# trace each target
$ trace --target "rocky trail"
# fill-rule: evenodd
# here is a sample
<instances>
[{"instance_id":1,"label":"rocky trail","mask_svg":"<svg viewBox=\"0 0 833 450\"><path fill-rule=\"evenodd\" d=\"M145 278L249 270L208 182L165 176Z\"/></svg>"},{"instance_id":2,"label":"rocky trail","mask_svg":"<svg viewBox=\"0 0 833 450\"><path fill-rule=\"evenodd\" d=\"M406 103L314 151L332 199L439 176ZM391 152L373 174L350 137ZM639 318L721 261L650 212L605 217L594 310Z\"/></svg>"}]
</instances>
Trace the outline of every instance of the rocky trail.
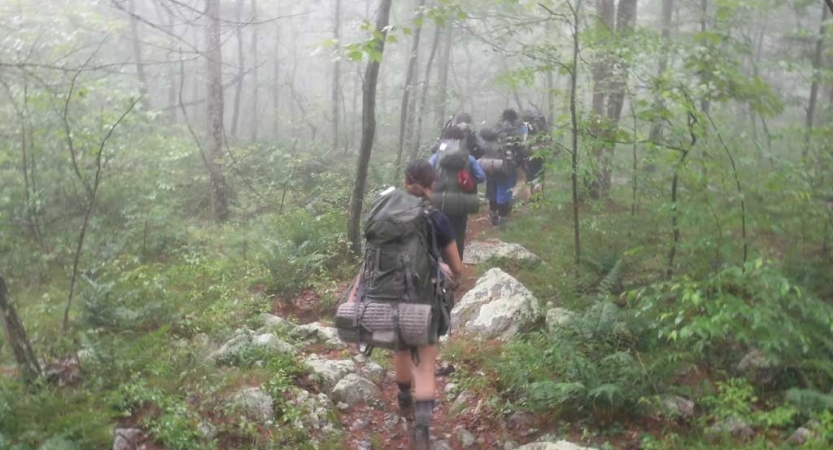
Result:
<instances>
[{"instance_id":1,"label":"rocky trail","mask_svg":"<svg viewBox=\"0 0 833 450\"><path fill-rule=\"evenodd\" d=\"M217 402L226 409L240 413L259 424L264 439L273 440L274 420L279 416L285 429L299 431L311 438L315 448L362 450L400 450L408 447L408 433L405 421L399 417L394 380L388 353L380 349L368 358L345 345L327 320L315 293L306 292L290 303L277 301L272 314L264 313L249 322L257 329L240 328L223 345L213 345L206 336L193 342L204 350L208 360L220 366L234 366L251 354L283 355L298 362L307 373L277 394L270 385L244 382ZM495 258L538 264L538 257L519 245L503 242L490 236L493 229L485 215L470 219L465 264L465 274L455 295L451 332L443 341L438 368L437 402L431 430L434 450L520 449L525 450L578 450L583 448L565 441L558 441L545 433L553 429L528 413L520 411L496 411L487 392L465 388L466 380L481 378L477 383L491 385L487 371L466 358L468 345L500 353L502 344L547 315L547 322L557 323L560 319L555 309L547 313L529 290L507 272L493 267L477 278L476 266ZM115 431L114 450L142 448L153 449L150 437L130 420ZM219 448L227 448L234 443L224 444L223 423L204 416L198 430L205 438L218 442Z\"/></svg>"},{"instance_id":2,"label":"rocky trail","mask_svg":"<svg viewBox=\"0 0 833 450\"><path fill-rule=\"evenodd\" d=\"M359 450L406 449L408 444L407 425L399 416L393 373L375 362L356 353L355 349L343 350L337 341L329 338L335 331L331 329L321 328L318 342L330 344L329 351L310 354L305 362L324 390L332 390L331 398L336 407L339 422L346 435L346 448ZM491 226L486 215L470 220L465 266L466 273L455 295L456 303L452 319L452 332L443 345L474 339L486 340L498 350L502 339L512 337L524 326L540 317L539 303L525 287L500 269L490 269L479 281L475 275L475 265L494 257L536 262L538 257L517 244L508 244L488 237ZM500 412L494 412L476 392L462 391L451 379L459 361L453 361L441 351L438 373L437 403L432 428L433 450L481 449L572 450L582 448L568 442L531 442L541 435L535 417L519 411L506 417ZM316 324L307 327L320 327Z\"/></svg>"}]
</instances>

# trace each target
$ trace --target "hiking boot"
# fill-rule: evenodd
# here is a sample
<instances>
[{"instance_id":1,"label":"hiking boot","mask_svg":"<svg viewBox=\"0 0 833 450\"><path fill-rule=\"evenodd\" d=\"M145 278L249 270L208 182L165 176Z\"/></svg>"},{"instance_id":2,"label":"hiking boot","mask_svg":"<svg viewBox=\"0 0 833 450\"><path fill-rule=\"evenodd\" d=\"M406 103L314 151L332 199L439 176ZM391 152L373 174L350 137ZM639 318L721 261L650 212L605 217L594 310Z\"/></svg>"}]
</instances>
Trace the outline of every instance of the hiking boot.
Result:
<instances>
[{"instance_id":1,"label":"hiking boot","mask_svg":"<svg viewBox=\"0 0 833 450\"><path fill-rule=\"evenodd\" d=\"M498 225L499 221L499 216L497 211L490 211L490 221L493 226L494 226Z\"/></svg>"},{"instance_id":2,"label":"hiking boot","mask_svg":"<svg viewBox=\"0 0 833 450\"><path fill-rule=\"evenodd\" d=\"M429 426L417 425L412 428L410 434L410 441L409 450L430 450L430 441Z\"/></svg>"},{"instance_id":3,"label":"hiking boot","mask_svg":"<svg viewBox=\"0 0 833 450\"><path fill-rule=\"evenodd\" d=\"M401 390L398 394L398 403L400 412L400 416L406 419L406 421L410 422L414 421L415 417L415 406L413 397L410 392L401 392Z\"/></svg>"}]
</instances>

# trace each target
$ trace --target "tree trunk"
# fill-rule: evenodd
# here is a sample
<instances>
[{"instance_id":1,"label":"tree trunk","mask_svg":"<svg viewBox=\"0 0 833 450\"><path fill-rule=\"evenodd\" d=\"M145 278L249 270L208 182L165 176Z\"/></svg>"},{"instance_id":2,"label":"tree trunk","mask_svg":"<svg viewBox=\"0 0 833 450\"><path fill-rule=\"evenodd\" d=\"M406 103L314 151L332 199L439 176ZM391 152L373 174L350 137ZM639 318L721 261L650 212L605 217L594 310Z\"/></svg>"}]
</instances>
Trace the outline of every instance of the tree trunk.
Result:
<instances>
[{"instance_id":1,"label":"tree trunk","mask_svg":"<svg viewBox=\"0 0 833 450\"><path fill-rule=\"evenodd\" d=\"M605 115L605 102L609 87L607 85L610 74L610 62L608 56L603 56L594 62L592 71L593 83L592 106L594 114L600 119ZM606 28L608 33L615 33L615 4L614 0L596 0L596 8L599 19L599 26Z\"/></svg>"},{"instance_id":2,"label":"tree trunk","mask_svg":"<svg viewBox=\"0 0 833 450\"><path fill-rule=\"evenodd\" d=\"M709 0L701 0L701 33L705 33L707 30ZM706 93L701 101L701 109L704 114L710 114L710 93L706 92ZM707 70L703 70L701 77L701 84L708 86L711 76L710 72Z\"/></svg>"},{"instance_id":3,"label":"tree trunk","mask_svg":"<svg viewBox=\"0 0 833 450\"><path fill-rule=\"evenodd\" d=\"M581 255L579 216L578 173L578 157L579 153L578 142L578 134L579 134L577 114L577 99L578 61L580 46L580 25L579 16L580 0L578 0L577 5L571 6L573 14L573 48L570 78L570 104L571 126L571 167L572 171L571 176L572 200L574 235L574 264L576 283L580 283L580 276L579 272Z\"/></svg>"},{"instance_id":4,"label":"tree trunk","mask_svg":"<svg viewBox=\"0 0 833 450\"><path fill-rule=\"evenodd\" d=\"M612 138L617 131L623 107L629 68L627 62L619 59L616 74L610 81L611 89L609 95L607 109L608 133ZM621 39L631 33L636 22L637 6L637 0L620 0L618 5L616 31L616 39ZM602 156L602 176L600 188L600 198L607 198L610 192L613 154L615 149L615 144L612 139L605 146Z\"/></svg>"},{"instance_id":5,"label":"tree trunk","mask_svg":"<svg viewBox=\"0 0 833 450\"><path fill-rule=\"evenodd\" d=\"M662 47L657 77L662 77L666 71L669 55L672 19L675 6L675 0L663 0L662 9L662 28L661 35ZM650 138L651 142L659 142L662 138L662 121L658 118L653 120L650 133ZM661 95L656 99L656 109L661 110L665 108L665 103Z\"/></svg>"},{"instance_id":6,"label":"tree trunk","mask_svg":"<svg viewBox=\"0 0 833 450\"><path fill-rule=\"evenodd\" d=\"M146 109L150 109L151 105L150 99L148 95L148 85L144 67L143 57L141 43L139 33L139 22L135 8L135 0L128 0L128 10L130 14L130 27L133 55L138 79L140 86L140 93L143 99L143 103Z\"/></svg>"},{"instance_id":7,"label":"tree trunk","mask_svg":"<svg viewBox=\"0 0 833 450\"><path fill-rule=\"evenodd\" d=\"M599 140L605 139L608 126L606 122L606 102L610 89L611 66L613 61L610 55L602 53L593 64L592 69L593 88L592 95L592 102L593 118L590 132ZM593 177L587 185L593 198L602 198L603 161L606 144L601 142L594 145L593 151ZM596 0L596 10L598 17L598 27L603 28L601 32L611 35L615 34L615 0Z\"/></svg>"},{"instance_id":8,"label":"tree trunk","mask_svg":"<svg viewBox=\"0 0 833 450\"><path fill-rule=\"evenodd\" d=\"M392 0L381 0L377 13L376 32L380 37L374 41L379 56L378 60L369 59L362 88L363 92L362 113L362 133L359 157L357 163L356 177L353 188L350 205L348 228L348 239L354 254L359 255L361 251L360 224L370 158L374 139L376 122L375 115L376 89L382 56L383 55Z\"/></svg>"},{"instance_id":9,"label":"tree trunk","mask_svg":"<svg viewBox=\"0 0 833 450\"><path fill-rule=\"evenodd\" d=\"M820 26L819 35L816 41L812 64L813 68L813 72L810 92L806 116L805 146L802 155L806 158L809 152L810 136L814 123L816 109L821 75L821 69L824 45L824 39L826 31L826 23L829 13L828 8L824 5L822 5L823 10L822 21Z\"/></svg>"},{"instance_id":10,"label":"tree trunk","mask_svg":"<svg viewBox=\"0 0 833 450\"><path fill-rule=\"evenodd\" d=\"M214 219L218 223L225 222L229 217L227 186L223 171L223 114L224 100L223 96L220 11L220 0L206 0L205 16L209 22L206 31L206 48L205 52L207 64L207 132L208 136L206 149L205 162L209 177L209 188Z\"/></svg>"},{"instance_id":11,"label":"tree trunk","mask_svg":"<svg viewBox=\"0 0 833 450\"><path fill-rule=\"evenodd\" d=\"M448 80L448 76L451 57L451 50L453 31L453 22L449 21L444 32L443 43L441 49L440 64L438 68L439 74L439 95L437 107L437 117L438 127L442 128L445 124L447 120L446 115Z\"/></svg>"},{"instance_id":12,"label":"tree trunk","mask_svg":"<svg viewBox=\"0 0 833 450\"><path fill-rule=\"evenodd\" d=\"M340 95L340 57L336 57L333 63L332 90L331 97L332 133L332 147L333 151L337 150L339 146L339 125L340 107L339 103ZM336 51L338 52L340 48L340 44L341 6L341 0L334 0L335 6L333 25L333 38L336 43Z\"/></svg>"},{"instance_id":13,"label":"tree trunk","mask_svg":"<svg viewBox=\"0 0 833 450\"><path fill-rule=\"evenodd\" d=\"M242 32L242 20L243 4L245 0L237 0L235 11L235 34L237 43L238 63L237 77L238 81L235 91L233 103L233 108L230 133L232 137L237 137L238 133L238 127L240 112L240 106L243 88L243 79L245 75L245 63L244 46Z\"/></svg>"},{"instance_id":14,"label":"tree trunk","mask_svg":"<svg viewBox=\"0 0 833 450\"><path fill-rule=\"evenodd\" d=\"M398 148L395 168L394 169L394 181L398 177L401 170L402 156L405 144L406 130L408 128L409 116L411 105L411 93L415 86L415 81L418 63L418 56L421 32L422 10L425 4L425 0L416 0L416 13L415 15L417 24L412 37L412 41L406 70L404 86L400 108L400 122ZM414 132L411 126L411 134Z\"/></svg>"},{"instance_id":15,"label":"tree trunk","mask_svg":"<svg viewBox=\"0 0 833 450\"><path fill-rule=\"evenodd\" d=\"M414 143L410 157L411 161L415 160L419 153L422 131L423 117L425 113L428 89L430 85L430 76L433 64L437 51L441 35L442 27L436 25L433 43L426 66L422 83L422 87L419 100L419 107L417 115L417 122Z\"/></svg>"},{"instance_id":16,"label":"tree trunk","mask_svg":"<svg viewBox=\"0 0 833 450\"><path fill-rule=\"evenodd\" d=\"M41 369L26 334L25 328L17 313L11 300L8 291L4 278L0 274L0 314L6 339L9 344L23 380L28 384L41 376Z\"/></svg>"},{"instance_id":17,"label":"tree trunk","mask_svg":"<svg viewBox=\"0 0 833 450\"><path fill-rule=\"evenodd\" d=\"M259 93L259 75L258 71L259 67L258 42L259 37L258 32L258 26L256 22L258 18L257 4L256 0L251 0L252 18L252 32L251 51L253 64L252 71L252 97L251 142L257 142L259 133L259 128L260 114L258 101Z\"/></svg>"},{"instance_id":18,"label":"tree trunk","mask_svg":"<svg viewBox=\"0 0 833 450\"><path fill-rule=\"evenodd\" d=\"M272 133L273 139L277 139L279 136L280 122L280 54L280 28L276 26L275 31L275 48L273 54L274 61L273 64L273 86L272 91L273 113L273 129Z\"/></svg>"}]
</instances>

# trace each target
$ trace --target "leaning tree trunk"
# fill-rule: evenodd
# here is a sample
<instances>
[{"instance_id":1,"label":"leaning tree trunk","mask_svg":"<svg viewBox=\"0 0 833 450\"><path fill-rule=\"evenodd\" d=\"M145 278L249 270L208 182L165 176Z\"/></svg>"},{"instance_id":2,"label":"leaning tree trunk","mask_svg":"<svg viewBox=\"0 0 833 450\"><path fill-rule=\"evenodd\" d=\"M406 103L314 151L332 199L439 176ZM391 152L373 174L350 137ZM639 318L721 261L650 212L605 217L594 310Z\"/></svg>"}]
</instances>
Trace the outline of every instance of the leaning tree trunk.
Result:
<instances>
[{"instance_id":1,"label":"leaning tree trunk","mask_svg":"<svg viewBox=\"0 0 833 450\"><path fill-rule=\"evenodd\" d=\"M662 46L658 70L658 77L662 77L666 70L669 56L671 29L673 14L675 7L675 0L663 0L662 7L662 25L661 38ZM650 141L656 143L662 139L662 120L658 118L653 120L650 133ZM661 110L665 108L665 103L662 96L657 96L656 103L656 109Z\"/></svg>"},{"instance_id":2,"label":"leaning tree trunk","mask_svg":"<svg viewBox=\"0 0 833 450\"><path fill-rule=\"evenodd\" d=\"M806 158L809 152L810 136L814 123L816 109L821 75L820 71L823 58L824 40L826 29L826 22L829 12L826 6L822 4L823 12L819 35L816 41L813 59L812 63L813 67L813 73L806 117L805 146L802 155Z\"/></svg>"},{"instance_id":3,"label":"leaning tree trunk","mask_svg":"<svg viewBox=\"0 0 833 450\"><path fill-rule=\"evenodd\" d=\"M150 100L148 94L148 85L146 75L144 69L144 64L141 43L139 33L139 26L138 15L135 10L135 0L128 0L128 9L130 16L130 27L133 55L136 68L136 72L140 85L140 94L143 99L143 103L146 108L150 110Z\"/></svg>"},{"instance_id":4,"label":"leaning tree trunk","mask_svg":"<svg viewBox=\"0 0 833 450\"><path fill-rule=\"evenodd\" d=\"M621 58L618 62L617 74L611 80L611 90L609 95L607 109L608 133L611 137L615 136L621 117L624 101L629 68L626 61ZM630 34L636 22L637 6L637 0L620 0L617 13L616 35L617 41ZM602 178L600 182L600 190L601 198L607 198L610 194L613 153L616 147L613 138L605 146L602 156Z\"/></svg>"},{"instance_id":5,"label":"leaning tree trunk","mask_svg":"<svg viewBox=\"0 0 833 450\"><path fill-rule=\"evenodd\" d=\"M453 32L453 22L449 21L446 27L443 39L443 43L441 49L440 66L438 67L439 79L439 95L437 108L439 128L442 128L445 124L446 120L446 107L448 103L447 99L448 85L448 76L450 68L451 54L451 48Z\"/></svg>"},{"instance_id":6,"label":"leaning tree trunk","mask_svg":"<svg viewBox=\"0 0 833 450\"><path fill-rule=\"evenodd\" d=\"M208 137L204 160L209 176L209 188L214 220L219 223L225 222L229 217L227 186L222 167L223 155L223 110L224 104L222 78L221 34L220 17L220 0L206 0L205 15L209 23L206 32L206 48L205 52L207 63L206 77L208 94L207 99L207 131Z\"/></svg>"},{"instance_id":7,"label":"leaning tree trunk","mask_svg":"<svg viewBox=\"0 0 833 450\"><path fill-rule=\"evenodd\" d=\"M2 323L6 339L10 346L21 375L25 382L30 383L41 375L41 369L28 340L24 326L17 313L11 301L4 278L0 274L0 320Z\"/></svg>"},{"instance_id":8,"label":"leaning tree trunk","mask_svg":"<svg viewBox=\"0 0 833 450\"><path fill-rule=\"evenodd\" d=\"M398 177L401 170L402 156L405 144L406 130L408 126L409 119L408 115L411 102L411 93L415 86L415 81L418 62L418 57L420 38L422 26L422 9L425 4L425 0L416 0L416 27L414 32L406 70L404 87L400 109L400 122L398 148L395 168L394 171L394 178Z\"/></svg>"},{"instance_id":9,"label":"leaning tree trunk","mask_svg":"<svg viewBox=\"0 0 833 450\"><path fill-rule=\"evenodd\" d=\"M381 0L377 16L376 31L379 37L374 42L379 58L370 57L362 86L363 95L362 110L362 133L359 157L357 163L356 177L353 188L350 205L348 228L348 237L352 250L357 256L361 252L361 240L359 235L361 216L369 164L375 133L376 121L375 116L376 90L381 61L385 44L392 0Z\"/></svg>"},{"instance_id":10,"label":"leaning tree trunk","mask_svg":"<svg viewBox=\"0 0 833 450\"><path fill-rule=\"evenodd\" d=\"M701 33L705 33L708 28L708 16L709 0L701 0L701 16L700 29ZM701 101L701 109L704 114L709 114L711 102L710 94L707 92ZM701 74L701 84L708 87L711 77L710 71L704 68Z\"/></svg>"},{"instance_id":11,"label":"leaning tree trunk","mask_svg":"<svg viewBox=\"0 0 833 450\"><path fill-rule=\"evenodd\" d=\"M240 106L243 88L243 79L245 75L245 60L242 30L242 18L243 4L244 0L237 0L235 11L236 24L235 25L235 32L237 44L238 59L237 82L234 96L230 135L237 138L240 111Z\"/></svg>"},{"instance_id":12,"label":"leaning tree trunk","mask_svg":"<svg viewBox=\"0 0 833 450\"><path fill-rule=\"evenodd\" d=\"M414 143L411 151L410 160L412 161L416 159L419 153L424 112L426 108L427 95L430 79L430 75L440 39L442 27L436 25L435 30L434 39L426 66L419 100L419 106L417 116L417 122Z\"/></svg>"}]
</instances>

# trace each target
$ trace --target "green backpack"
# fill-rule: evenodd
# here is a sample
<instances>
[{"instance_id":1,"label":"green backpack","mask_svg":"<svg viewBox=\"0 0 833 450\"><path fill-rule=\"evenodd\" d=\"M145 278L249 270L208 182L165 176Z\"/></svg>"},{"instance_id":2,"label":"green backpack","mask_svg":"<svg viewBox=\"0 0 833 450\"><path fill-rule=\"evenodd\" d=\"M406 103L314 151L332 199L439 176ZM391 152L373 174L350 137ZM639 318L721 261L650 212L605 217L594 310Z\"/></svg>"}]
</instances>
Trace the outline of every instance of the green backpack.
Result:
<instances>
[{"instance_id":1,"label":"green backpack","mask_svg":"<svg viewBox=\"0 0 833 450\"><path fill-rule=\"evenodd\" d=\"M370 211L365 228L366 244L365 248L364 293L370 301L403 301L411 303L430 303L433 297L431 278L431 254L437 254L431 239L430 205L427 201L396 188L377 199Z\"/></svg>"},{"instance_id":2,"label":"green backpack","mask_svg":"<svg viewBox=\"0 0 833 450\"><path fill-rule=\"evenodd\" d=\"M440 313L441 285L435 281L439 278L439 263L431 260L439 255L436 240L431 229L431 206L427 201L399 189L389 188L375 201L369 214L365 228L366 245L362 270L357 280L354 299L341 304L336 313L335 324L341 339L348 343L367 344L366 353L377 347L397 350L428 345L436 341L438 332L435 314Z\"/></svg>"}]
</instances>

